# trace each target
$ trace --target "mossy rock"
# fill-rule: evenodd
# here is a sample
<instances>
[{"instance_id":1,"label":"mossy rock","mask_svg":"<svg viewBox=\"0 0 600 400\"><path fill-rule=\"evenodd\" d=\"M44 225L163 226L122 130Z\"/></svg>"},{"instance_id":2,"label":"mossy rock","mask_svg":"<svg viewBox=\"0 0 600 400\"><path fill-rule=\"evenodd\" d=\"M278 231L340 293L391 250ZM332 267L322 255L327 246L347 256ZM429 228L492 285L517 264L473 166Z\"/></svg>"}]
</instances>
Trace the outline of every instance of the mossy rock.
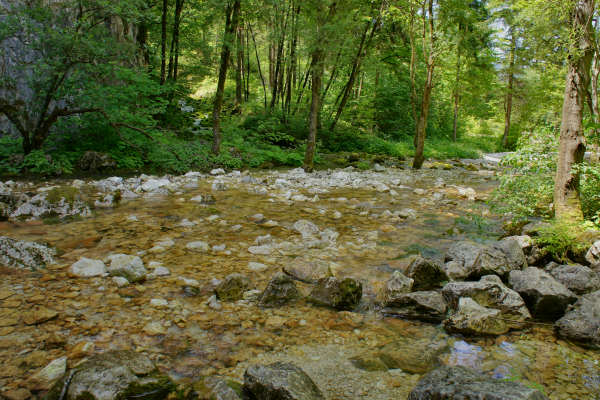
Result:
<instances>
[{"instance_id":1,"label":"mossy rock","mask_svg":"<svg viewBox=\"0 0 600 400\"><path fill-rule=\"evenodd\" d=\"M80 200L81 196L80 191L76 188L68 186L62 186L64 187L54 188L47 192L46 196L46 200L51 204L56 204L60 203L63 198L68 204L72 205L76 200Z\"/></svg>"},{"instance_id":2,"label":"mossy rock","mask_svg":"<svg viewBox=\"0 0 600 400\"><path fill-rule=\"evenodd\" d=\"M327 306L338 310L351 311L357 307L362 297L362 283L351 278L340 280L334 277L324 278L319 280L309 296L310 301L317 305Z\"/></svg>"},{"instance_id":3,"label":"mossy rock","mask_svg":"<svg viewBox=\"0 0 600 400\"><path fill-rule=\"evenodd\" d=\"M243 297L243 293L250 289L250 279L240 274L231 274L224 279L215 289L215 293L218 299L222 301L232 301L230 302L241 300Z\"/></svg>"}]
</instances>

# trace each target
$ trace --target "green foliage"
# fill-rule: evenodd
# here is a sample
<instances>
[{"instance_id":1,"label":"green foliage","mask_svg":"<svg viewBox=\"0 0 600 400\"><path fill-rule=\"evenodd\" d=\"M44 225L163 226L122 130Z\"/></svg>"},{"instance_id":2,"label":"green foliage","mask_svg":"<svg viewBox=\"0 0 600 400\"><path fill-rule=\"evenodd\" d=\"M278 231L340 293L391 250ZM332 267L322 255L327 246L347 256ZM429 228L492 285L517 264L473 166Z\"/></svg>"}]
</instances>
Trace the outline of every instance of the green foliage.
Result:
<instances>
[{"instance_id":1,"label":"green foliage","mask_svg":"<svg viewBox=\"0 0 600 400\"><path fill-rule=\"evenodd\" d=\"M60 175L64 173L71 173L73 170L73 166L66 156L59 154L54 158L40 150L36 150L25 156L21 168L31 173L46 176L53 176Z\"/></svg>"},{"instance_id":2,"label":"green foliage","mask_svg":"<svg viewBox=\"0 0 600 400\"><path fill-rule=\"evenodd\" d=\"M584 225L574 224L570 224L563 222L554 222L547 227L541 228L535 241L538 246L548 252L554 260L563 263L568 263L586 253L592 243L585 234Z\"/></svg>"}]
</instances>

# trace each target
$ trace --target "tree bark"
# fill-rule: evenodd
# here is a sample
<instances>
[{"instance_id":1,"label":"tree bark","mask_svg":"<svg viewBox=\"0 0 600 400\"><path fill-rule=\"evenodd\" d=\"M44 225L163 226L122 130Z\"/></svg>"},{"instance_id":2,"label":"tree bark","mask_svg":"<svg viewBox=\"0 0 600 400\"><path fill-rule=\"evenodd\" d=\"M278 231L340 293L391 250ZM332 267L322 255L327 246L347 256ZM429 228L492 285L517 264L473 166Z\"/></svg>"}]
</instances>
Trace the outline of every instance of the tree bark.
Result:
<instances>
[{"instance_id":1,"label":"tree bark","mask_svg":"<svg viewBox=\"0 0 600 400\"><path fill-rule=\"evenodd\" d=\"M257 66L259 74L262 84L264 95L264 105L265 111L267 108L267 92L265 80L262 71L259 54L258 53L257 45L254 33L250 24L248 24L248 28L250 32L253 41L257 63Z\"/></svg>"},{"instance_id":2,"label":"tree bark","mask_svg":"<svg viewBox=\"0 0 600 400\"><path fill-rule=\"evenodd\" d=\"M168 4L168 0L163 0L162 12L161 25L161 67L160 84L163 85L166 80L166 63L167 29L167 22Z\"/></svg>"},{"instance_id":3,"label":"tree bark","mask_svg":"<svg viewBox=\"0 0 600 400\"><path fill-rule=\"evenodd\" d=\"M434 0L428 0L428 11L429 33L427 34L425 28L423 34L424 48L428 46L428 56L426 61L427 69L427 76L422 98L420 114L416 128L415 137L415 154L413 162L413 169L420 169L424 162L424 146L431 100L431 94L433 87L433 83L434 71L436 63L435 46L436 39L434 22L433 5ZM429 44L424 44L428 37ZM423 13L423 18L427 18L424 12Z\"/></svg>"},{"instance_id":4,"label":"tree bark","mask_svg":"<svg viewBox=\"0 0 600 400\"><path fill-rule=\"evenodd\" d=\"M514 78L516 59L516 36L513 31L511 34L511 46L509 58L508 79L507 85L507 89L505 101L505 124L502 145L504 148L508 148L508 141L510 132L513 103L513 98Z\"/></svg>"},{"instance_id":5,"label":"tree bark","mask_svg":"<svg viewBox=\"0 0 600 400\"><path fill-rule=\"evenodd\" d=\"M561 220L574 221L583 220L579 191L579 174L575 167L583 161L586 147L583 131L582 120L587 89L590 81L590 68L594 52L593 33L592 21L595 4L594 0L578 0L574 7L572 26L574 32L578 34L576 48L569 56L562 117L557 168L554 195L554 205L556 218Z\"/></svg>"},{"instance_id":6,"label":"tree bark","mask_svg":"<svg viewBox=\"0 0 600 400\"><path fill-rule=\"evenodd\" d=\"M175 0L175 8L173 28L169 58L168 70L167 77L168 80L176 81L177 72L178 68L179 44L179 33L180 29L181 15L183 8L184 0Z\"/></svg>"},{"instance_id":7,"label":"tree bark","mask_svg":"<svg viewBox=\"0 0 600 400\"><path fill-rule=\"evenodd\" d=\"M239 24L236 30L236 72L235 76L236 86L235 112L239 114L241 105L244 101L243 96L243 79L242 81L244 67L243 66L244 60L243 53L244 55L243 42L243 30Z\"/></svg>"},{"instance_id":8,"label":"tree bark","mask_svg":"<svg viewBox=\"0 0 600 400\"><path fill-rule=\"evenodd\" d=\"M456 78L453 96L454 102L454 109L453 132L453 141L456 142L457 140L458 120L459 116L460 98L460 88L461 66L461 39L457 46L457 53L456 74Z\"/></svg>"},{"instance_id":9,"label":"tree bark","mask_svg":"<svg viewBox=\"0 0 600 400\"><path fill-rule=\"evenodd\" d=\"M225 32L222 49L217 89L214 102L213 111L213 141L212 152L217 155L219 154L222 140L220 125L220 116L224 95L224 89L231 52L232 43L235 38L235 33L237 26L240 9L241 7L240 0L234 0L233 6L229 3L226 10L226 19Z\"/></svg>"}]
</instances>

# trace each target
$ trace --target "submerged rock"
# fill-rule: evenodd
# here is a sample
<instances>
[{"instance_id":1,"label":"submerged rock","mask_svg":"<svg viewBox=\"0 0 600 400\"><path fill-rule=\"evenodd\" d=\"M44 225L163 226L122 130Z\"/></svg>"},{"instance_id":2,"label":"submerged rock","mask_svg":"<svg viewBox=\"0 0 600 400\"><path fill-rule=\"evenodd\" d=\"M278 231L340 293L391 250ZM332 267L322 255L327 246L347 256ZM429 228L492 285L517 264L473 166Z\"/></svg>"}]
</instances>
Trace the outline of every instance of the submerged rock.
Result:
<instances>
[{"instance_id":1,"label":"submerged rock","mask_svg":"<svg viewBox=\"0 0 600 400\"><path fill-rule=\"evenodd\" d=\"M462 297L459 301L457 310L449 318L444 321L444 327L447 331L471 335L500 335L509 331L509 327L501 316L501 311L496 309L487 308L480 305L472 299L467 297Z\"/></svg>"},{"instance_id":2,"label":"submerged rock","mask_svg":"<svg viewBox=\"0 0 600 400\"><path fill-rule=\"evenodd\" d=\"M267 366L257 365L252 366L247 369L244 375L244 384L243 389L245 394L254 399L275 400L324 400L325 398L320 390L311 379L303 370L291 363L283 363L279 362Z\"/></svg>"},{"instance_id":3,"label":"submerged rock","mask_svg":"<svg viewBox=\"0 0 600 400\"><path fill-rule=\"evenodd\" d=\"M279 307L296 300L301 296L293 279L284 273L279 272L273 277L260 297L259 304L262 307Z\"/></svg>"},{"instance_id":4,"label":"submerged rock","mask_svg":"<svg viewBox=\"0 0 600 400\"><path fill-rule=\"evenodd\" d=\"M104 275L107 271L105 264L100 260L94 260L83 257L73 264L71 266L69 270L70 274L77 277L92 277Z\"/></svg>"},{"instance_id":5,"label":"submerged rock","mask_svg":"<svg viewBox=\"0 0 600 400\"><path fill-rule=\"evenodd\" d=\"M18 240L7 237L0 237L0 265L22 269L27 268L33 270L44 268L49 264L53 264L56 251L44 245L32 242Z\"/></svg>"},{"instance_id":6,"label":"submerged rock","mask_svg":"<svg viewBox=\"0 0 600 400\"><path fill-rule=\"evenodd\" d=\"M405 372L411 374L424 374L439 365L439 356L447 350L448 345L446 340L432 340L428 337L427 339L404 341L396 343L391 343L383 347L378 353L379 357L389 369L401 369Z\"/></svg>"},{"instance_id":7,"label":"submerged rock","mask_svg":"<svg viewBox=\"0 0 600 400\"><path fill-rule=\"evenodd\" d=\"M555 323L557 331L560 336L577 342L584 346L600 348L600 290L582 296L574 305L569 306L564 316Z\"/></svg>"},{"instance_id":8,"label":"submerged rock","mask_svg":"<svg viewBox=\"0 0 600 400\"><path fill-rule=\"evenodd\" d=\"M352 311L357 307L362 297L362 283L352 278L348 278L341 280L334 277L320 279L316 284L309 296L310 301L318 305L328 306L340 310Z\"/></svg>"},{"instance_id":9,"label":"submerged rock","mask_svg":"<svg viewBox=\"0 0 600 400\"><path fill-rule=\"evenodd\" d=\"M109 352L95 356L74 369L64 399L69 400L76 400L80 399L97 400L137 399L148 400L163 399L175 390L175 386L167 376L160 374L150 359L143 355L132 351L109 351ZM60 400L65 379L62 379L51 391L47 397L48 400Z\"/></svg>"},{"instance_id":10,"label":"submerged rock","mask_svg":"<svg viewBox=\"0 0 600 400\"><path fill-rule=\"evenodd\" d=\"M108 269L108 273L112 276L119 276L124 278L131 282L142 282L146 280L147 271L140 257L122 254L116 254L108 257L111 263Z\"/></svg>"},{"instance_id":11,"label":"submerged rock","mask_svg":"<svg viewBox=\"0 0 600 400\"><path fill-rule=\"evenodd\" d=\"M446 313L447 307L446 302L441 294L435 291L423 291L404 294L395 297L393 300L386 303L383 313L403 318L435 323L440 322L446 318Z\"/></svg>"},{"instance_id":12,"label":"submerged rock","mask_svg":"<svg viewBox=\"0 0 600 400\"><path fill-rule=\"evenodd\" d=\"M538 390L527 387L520 383L497 380L464 367L459 366L453 367L444 366L429 373L423 377L409 395L408 400L440 400L444 399L479 400L548 400L548 398Z\"/></svg>"},{"instance_id":13,"label":"submerged rock","mask_svg":"<svg viewBox=\"0 0 600 400\"><path fill-rule=\"evenodd\" d=\"M422 291L434 289L443 286L443 283L448 281L449 279L444 270L434 260L425 259L421 257L417 257L410 265L407 272L408 277L414 280L413 289L417 291Z\"/></svg>"},{"instance_id":14,"label":"submerged rock","mask_svg":"<svg viewBox=\"0 0 600 400\"><path fill-rule=\"evenodd\" d=\"M250 285L250 280L246 276L236 273L227 276L215 289L215 293L218 300L223 301L237 301L243 299L243 294L249 289Z\"/></svg>"},{"instance_id":15,"label":"submerged rock","mask_svg":"<svg viewBox=\"0 0 600 400\"><path fill-rule=\"evenodd\" d=\"M384 304L388 304L393 302L397 298L407 293L411 292L414 281L413 279L407 277L399 271L394 271L392 277L386 282L381 295L381 298Z\"/></svg>"},{"instance_id":16,"label":"submerged rock","mask_svg":"<svg viewBox=\"0 0 600 400\"><path fill-rule=\"evenodd\" d=\"M501 317L515 322L509 326L517 328L521 326L520 323L530 318L531 316L526 306L525 302L518 293L510 289L503 284L499 277L492 275L482 277L479 282L453 282L449 283L442 289L442 293L450 308L454 310L458 309L460 299L464 297L469 297L483 307L493 308L501 311Z\"/></svg>"},{"instance_id":17,"label":"submerged rock","mask_svg":"<svg viewBox=\"0 0 600 400\"><path fill-rule=\"evenodd\" d=\"M574 303L577 299L574 293L568 289L549 274L542 270L534 267L529 267L522 271L512 271L509 277L509 281L512 288L520 294L535 317L545 320L554 321L563 316L568 305Z\"/></svg>"}]
</instances>

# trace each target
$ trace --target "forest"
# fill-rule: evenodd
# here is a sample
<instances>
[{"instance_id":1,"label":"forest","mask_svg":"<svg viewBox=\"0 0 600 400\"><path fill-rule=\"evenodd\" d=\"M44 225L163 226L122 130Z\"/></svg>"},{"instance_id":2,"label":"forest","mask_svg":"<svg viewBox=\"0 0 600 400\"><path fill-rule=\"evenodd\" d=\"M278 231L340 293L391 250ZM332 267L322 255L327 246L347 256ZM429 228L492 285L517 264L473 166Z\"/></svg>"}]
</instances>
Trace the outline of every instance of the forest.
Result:
<instances>
[{"instance_id":1,"label":"forest","mask_svg":"<svg viewBox=\"0 0 600 400\"><path fill-rule=\"evenodd\" d=\"M172 400L479 399L550 400L597 399L600 394L600 11L595 0L0 0L0 365L0 400Z\"/></svg>"}]
</instances>

